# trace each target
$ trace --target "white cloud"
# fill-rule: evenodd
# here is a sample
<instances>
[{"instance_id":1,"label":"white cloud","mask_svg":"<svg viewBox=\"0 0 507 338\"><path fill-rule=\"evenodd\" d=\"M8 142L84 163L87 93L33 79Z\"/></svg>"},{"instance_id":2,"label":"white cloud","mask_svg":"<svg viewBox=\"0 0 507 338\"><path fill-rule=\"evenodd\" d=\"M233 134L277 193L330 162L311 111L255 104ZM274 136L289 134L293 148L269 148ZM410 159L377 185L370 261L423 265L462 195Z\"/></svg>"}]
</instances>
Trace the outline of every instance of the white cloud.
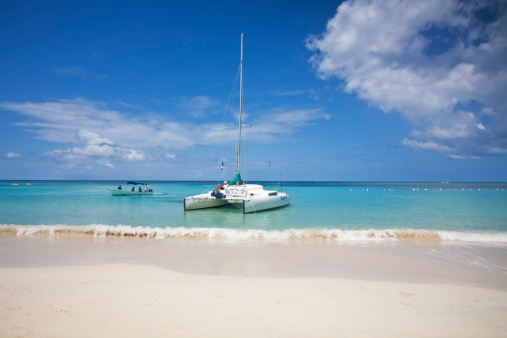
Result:
<instances>
[{"instance_id":1,"label":"white cloud","mask_svg":"<svg viewBox=\"0 0 507 338\"><path fill-rule=\"evenodd\" d=\"M288 139L290 135L295 134L298 130L315 125L320 119L329 120L332 116L317 109L293 109L289 107L278 107L269 110L259 111L254 114L244 114L243 125L248 126L242 129L242 135L250 141L267 143L284 141ZM206 132L205 139L212 144L218 144L226 142L237 137L237 132L236 124L229 126L218 125L210 125Z\"/></svg>"},{"instance_id":2,"label":"white cloud","mask_svg":"<svg viewBox=\"0 0 507 338\"><path fill-rule=\"evenodd\" d=\"M428 0L423 1L397 0L349 0L340 5L335 16L329 20L325 32L320 36L307 39L307 47L314 52L311 61L322 80L337 77L344 81L346 91L355 94L386 112L397 111L416 128L411 134L411 139L404 139L403 144L419 149L429 149L443 152L454 158L462 157L473 158L481 155L498 153L498 148L507 150L507 107L504 97L507 86L507 7L504 2L492 0L488 1ZM472 101L481 106L477 111L463 111ZM475 13L488 11L490 16L479 18ZM493 122L482 118L486 116L493 117Z\"/></svg>"},{"instance_id":3,"label":"white cloud","mask_svg":"<svg viewBox=\"0 0 507 338\"><path fill-rule=\"evenodd\" d=\"M259 126L267 140L272 141L280 135L286 134L292 134L296 130L316 124L318 120L330 120L331 115L325 113L318 109L298 109L294 110L287 107L278 107L265 112L262 116L262 118L252 122L255 126Z\"/></svg>"},{"instance_id":4,"label":"white cloud","mask_svg":"<svg viewBox=\"0 0 507 338\"><path fill-rule=\"evenodd\" d=\"M452 149L447 146L436 143L435 142L427 141L426 142L413 140L414 139L407 139L405 138L402 142L402 144L421 150L434 150L444 152L450 152L454 149Z\"/></svg>"},{"instance_id":5,"label":"white cloud","mask_svg":"<svg viewBox=\"0 0 507 338\"><path fill-rule=\"evenodd\" d=\"M112 169L114 168L114 166L109 160L103 159L101 159L96 161L99 165L106 167L108 167Z\"/></svg>"},{"instance_id":6,"label":"white cloud","mask_svg":"<svg viewBox=\"0 0 507 338\"><path fill-rule=\"evenodd\" d=\"M67 143L73 146L65 149L57 149L47 152L49 156L62 165L70 168L79 166L83 168L91 162L108 167L113 167L116 161L140 161L147 160L154 161L171 160L177 157L172 153L163 153L168 149L185 149L198 145L213 145L224 144L236 138L237 129L219 123L190 123L175 121L175 116L152 113L127 113L112 109L105 103L86 100L81 97L69 100L59 100L47 102L25 102L21 103L9 102L0 103L0 108L13 111L25 117L22 122L18 122L14 125L34 133L40 139L58 144ZM244 122L253 124L256 131L261 130L262 136L257 132L248 140L267 142L284 140L290 135L305 127L313 125L320 119L329 119L330 115L314 109L299 109L295 110L285 107L280 107L275 109L255 112L255 120ZM203 106L210 105L213 100L203 99ZM243 116L247 119L252 118L246 112ZM131 106L124 109L133 109Z\"/></svg>"},{"instance_id":7,"label":"white cloud","mask_svg":"<svg viewBox=\"0 0 507 338\"><path fill-rule=\"evenodd\" d=\"M6 158L17 158L22 156L23 155L16 153L10 152L6 154L5 157Z\"/></svg>"},{"instance_id":8,"label":"white cloud","mask_svg":"<svg viewBox=\"0 0 507 338\"><path fill-rule=\"evenodd\" d=\"M146 159L145 155L144 155L143 151L132 149L121 149L122 155L122 159L130 161L142 161Z\"/></svg>"},{"instance_id":9,"label":"white cloud","mask_svg":"<svg viewBox=\"0 0 507 338\"><path fill-rule=\"evenodd\" d=\"M480 159L480 157L472 155L458 155L450 154L452 155L448 155L453 159L462 160L472 159L476 160Z\"/></svg>"},{"instance_id":10,"label":"white cloud","mask_svg":"<svg viewBox=\"0 0 507 338\"><path fill-rule=\"evenodd\" d=\"M186 126L181 123L171 121L169 118L154 114L130 114L111 109L104 103L91 101L79 98L68 100L61 100L46 102L28 102L20 103L8 102L0 103L0 108L14 111L27 117L25 121L16 124L17 126L24 127L36 133L39 138L51 142L62 142L72 143L76 142L75 130L86 130L102 136L108 140L114 140L115 144L120 144L127 147L145 148L162 145L175 148L183 148L194 144L194 140L190 137ZM86 138L88 135L78 135L79 138ZM76 141L86 143L84 139Z\"/></svg>"},{"instance_id":11,"label":"white cloud","mask_svg":"<svg viewBox=\"0 0 507 338\"><path fill-rule=\"evenodd\" d=\"M46 153L58 162L67 165L71 162L73 162L75 166L78 163L85 163L91 160L102 166L113 168L114 166L110 160L136 161L142 161L146 159L143 151L134 149L126 149L116 145L107 139L101 137L97 134L84 129L76 130L75 139L79 146L63 150L53 150Z\"/></svg>"},{"instance_id":12,"label":"white cloud","mask_svg":"<svg viewBox=\"0 0 507 338\"><path fill-rule=\"evenodd\" d=\"M112 145L112 142L107 139L103 138L102 138L97 134L93 132L91 132L85 129L82 129L78 130L75 136L77 140L81 143L85 143L91 145Z\"/></svg>"}]
</instances>

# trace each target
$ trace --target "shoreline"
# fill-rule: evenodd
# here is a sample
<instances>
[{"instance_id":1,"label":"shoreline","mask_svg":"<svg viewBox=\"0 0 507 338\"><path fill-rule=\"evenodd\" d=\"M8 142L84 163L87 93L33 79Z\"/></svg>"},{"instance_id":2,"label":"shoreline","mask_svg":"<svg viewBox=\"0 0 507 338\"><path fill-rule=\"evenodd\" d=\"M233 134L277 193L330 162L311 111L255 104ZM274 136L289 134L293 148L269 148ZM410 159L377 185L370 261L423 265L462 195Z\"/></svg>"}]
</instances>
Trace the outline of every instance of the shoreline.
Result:
<instances>
[{"instance_id":1,"label":"shoreline","mask_svg":"<svg viewBox=\"0 0 507 338\"><path fill-rule=\"evenodd\" d=\"M495 231L458 231L439 229L395 228L381 229L368 228L360 229L317 228L291 228L275 230L259 229L245 229L210 227L161 227L95 224L85 225L34 225L0 224L0 236L46 236L50 237L67 236L79 236L136 238L161 239L180 239L205 240L221 242L242 243L249 241L262 243L267 242L277 243L312 242L318 243L324 241L328 244L338 244L344 242L379 241L380 240L422 244L431 244L441 242L454 245L459 244L498 246L507 246L507 232Z\"/></svg>"},{"instance_id":2,"label":"shoreline","mask_svg":"<svg viewBox=\"0 0 507 338\"><path fill-rule=\"evenodd\" d=\"M14 236L0 235L0 337L71 336L125 337L148 336L303 336L308 337L337 336L458 336L470 337L479 336L503 337L507 329L507 257L505 248L488 248L483 253L480 246L473 248L475 258L488 254L489 267L469 261L470 247L436 245L432 244L368 243L351 245L293 244L235 244L189 240L122 238L101 238L71 235L53 236Z\"/></svg>"}]
</instances>

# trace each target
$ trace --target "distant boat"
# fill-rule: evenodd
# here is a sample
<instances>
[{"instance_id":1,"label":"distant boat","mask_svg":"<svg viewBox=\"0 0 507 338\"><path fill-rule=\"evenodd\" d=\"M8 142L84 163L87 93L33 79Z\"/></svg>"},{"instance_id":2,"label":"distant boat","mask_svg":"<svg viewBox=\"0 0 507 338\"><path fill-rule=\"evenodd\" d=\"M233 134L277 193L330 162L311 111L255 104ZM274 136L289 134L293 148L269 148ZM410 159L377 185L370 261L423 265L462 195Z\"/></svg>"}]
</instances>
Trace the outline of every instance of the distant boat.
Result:
<instances>
[{"instance_id":1,"label":"distant boat","mask_svg":"<svg viewBox=\"0 0 507 338\"><path fill-rule=\"evenodd\" d=\"M114 196L122 196L153 195L153 190L151 189L147 189L146 191L145 187L147 187L147 183L128 181L126 186L124 189L121 185L117 188L107 188L111 193Z\"/></svg>"},{"instance_id":2,"label":"distant boat","mask_svg":"<svg viewBox=\"0 0 507 338\"><path fill-rule=\"evenodd\" d=\"M14 186L18 186L20 184L16 182L11 184Z\"/></svg>"},{"instance_id":3,"label":"distant boat","mask_svg":"<svg viewBox=\"0 0 507 338\"><path fill-rule=\"evenodd\" d=\"M31 185L31 183L29 182L27 182L26 185Z\"/></svg>"},{"instance_id":4,"label":"distant boat","mask_svg":"<svg viewBox=\"0 0 507 338\"><path fill-rule=\"evenodd\" d=\"M253 184L245 184L240 174L240 152L242 119L242 101L243 97L242 88L243 66L243 33L241 39L240 79L239 129L238 136L237 166L235 178L229 182L224 182L224 185L218 184L215 190L202 194L184 198L184 211L190 210L219 207L234 204L241 207L244 213L249 213L282 207L290 204L290 197L287 193L274 190L264 190L263 185Z\"/></svg>"}]
</instances>

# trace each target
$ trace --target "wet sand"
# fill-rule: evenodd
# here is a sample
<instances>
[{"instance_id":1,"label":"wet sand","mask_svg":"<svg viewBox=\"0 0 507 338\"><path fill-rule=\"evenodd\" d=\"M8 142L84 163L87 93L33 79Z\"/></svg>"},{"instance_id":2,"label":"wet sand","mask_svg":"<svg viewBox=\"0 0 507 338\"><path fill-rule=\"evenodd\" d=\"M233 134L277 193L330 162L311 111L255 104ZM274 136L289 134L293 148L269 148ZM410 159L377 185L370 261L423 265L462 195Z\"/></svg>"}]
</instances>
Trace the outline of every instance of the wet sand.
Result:
<instances>
[{"instance_id":1,"label":"wet sand","mask_svg":"<svg viewBox=\"0 0 507 338\"><path fill-rule=\"evenodd\" d=\"M314 336L413 336L418 337L479 336L502 337L507 331L507 252L504 247L458 246L443 246L438 244L396 243L358 243L347 245L303 242L291 243L226 243L188 240L121 238L97 238L89 236L0 236L0 337L79 336L109 337L162 336Z\"/></svg>"}]
</instances>

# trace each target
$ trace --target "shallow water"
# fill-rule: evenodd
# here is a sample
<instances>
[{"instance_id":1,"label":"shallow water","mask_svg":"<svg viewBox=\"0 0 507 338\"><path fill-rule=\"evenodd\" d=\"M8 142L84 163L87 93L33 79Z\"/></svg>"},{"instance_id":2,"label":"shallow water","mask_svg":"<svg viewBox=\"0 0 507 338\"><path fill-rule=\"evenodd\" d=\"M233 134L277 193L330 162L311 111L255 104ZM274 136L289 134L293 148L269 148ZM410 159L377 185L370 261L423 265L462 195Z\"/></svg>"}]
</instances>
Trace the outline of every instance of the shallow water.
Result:
<instances>
[{"instance_id":1,"label":"shallow water","mask_svg":"<svg viewBox=\"0 0 507 338\"><path fill-rule=\"evenodd\" d=\"M211 186L193 182L148 182L155 192L154 196L113 196L107 191L106 187L116 187L124 182L84 181L35 181L28 185L22 182L17 186L5 181L0 183L0 222L3 231L14 231L19 234L68 232L89 233L98 236L111 235L168 238L180 237L185 238L248 240L274 240L315 239L327 241L388 240L434 240L460 242L507 243L507 183L450 183L328 182L287 182L281 188L291 195L291 205L283 208L246 215L234 205L215 209L183 211L183 198L206 191Z\"/></svg>"}]
</instances>

